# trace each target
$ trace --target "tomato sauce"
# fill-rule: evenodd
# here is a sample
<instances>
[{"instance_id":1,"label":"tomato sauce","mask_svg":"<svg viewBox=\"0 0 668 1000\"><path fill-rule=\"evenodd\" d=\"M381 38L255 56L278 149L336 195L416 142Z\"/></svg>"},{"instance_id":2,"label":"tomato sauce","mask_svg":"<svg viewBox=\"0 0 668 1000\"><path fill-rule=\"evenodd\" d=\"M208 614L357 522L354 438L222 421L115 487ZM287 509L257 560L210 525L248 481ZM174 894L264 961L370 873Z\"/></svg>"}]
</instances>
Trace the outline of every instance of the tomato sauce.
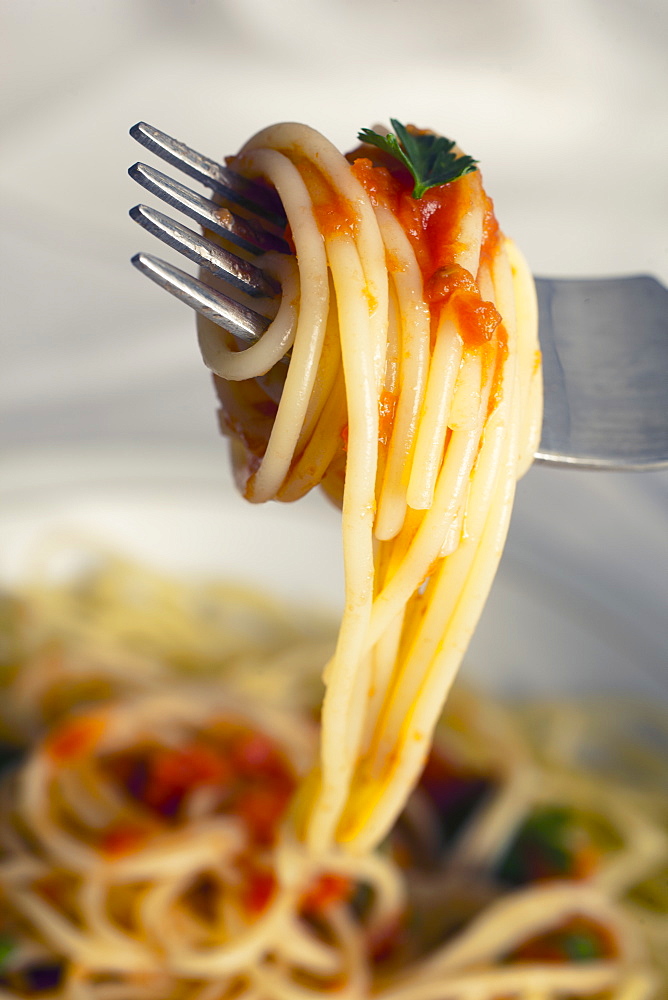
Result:
<instances>
[{"instance_id":1,"label":"tomato sauce","mask_svg":"<svg viewBox=\"0 0 668 1000\"><path fill-rule=\"evenodd\" d=\"M247 912L253 915L258 915L267 908L276 892L277 884L274 874L268 869L259 867L249 862L244 868L244 881L241 888L241 901Z\"/></svg>"},{"instance_id":2,"label":"tomato sauce","mask_svg":"<svg viewBox=\"0 0 668 1000\"><path fill-rule=\"evenodd\" d=\"M145 826L128 822L116 824L110 827L101 835L100 848L103 854L110 859L116 859L131 854L140 849L145 845L150 836L152 831Z\"/></svg>"},{"instance_id":3,"label":"tomato sauce","mask_svg":"<svg viewBox=\"0 0 668 1000\"><path fill-rule=\"evenodd\" d=\"M273 740L262 733L232 722L222 721L205 732L183 741L180 745L136 747L106 759L103 765L112 778L153 817L176 824L185 817L190 794L203 788L210 788L213 794L212 812L236 815L243 822L249 841L256 846L272 846L296 785L296 779L289 763Z\"/></svg>"},{"instance_id":4,"label":"tomato sauce","mask_svg":"<svg viewBox=\"0 0 668 1000\"><path fill-rule=\"evenodd\" d=\"M301 899L303 910L309 913L315 913L325 909L333 904L344 901L349 899L355 889L354 883L348 878L334 874L322 874L307 891Z\"/></svg>"},{"instance_id":5,"label":"tomato sauce","mask_svg":"<svg viewBox=\"0 0 668 1000\"><path fill-rule=\"evenodd\" d=\"M71 763L91 752L101 739L107 725L107 721L102 715L88 715L68 720L47 737L45 744L46 753L54 763L61 764Z\"/></svg>"},{"instance_id":6,"label":"tomato sauce","mask_svg":"<svg viewBox=\"0 0 668 1000\"><path fill-rule=\"evenodd\" d=\"M389 442L392 431L398 397L395 393L383 390L380 397L378 406L379 412L379 429L378 438L379 444L386 446ZM347 423L342 429L340 435L344 452L348 451L349 426Z\"/></svg>"},{"instance_id":7,"label":"tomato sauce","mask_svg":"<svg viewBox=\"0 0 668 1000\"><path fill-rule=\"evenodd\" d=\"M493 304L482 299L474 277L453 259L464 250L463 225L466 215L475 209L481 198L483 202L483 241L481 251L481 262L490 263L502 238L493 210L493 203L482 190L480 177L477 171L450 183L430 189L419 200L412 197L413 181L408 172L399 165L397 169L376 165L367 156L353 160L352 170L374 204L386 206L400 222L412 245L424 280L425 294L435 318L446 304L452 308L455 321L467 347L477 348L492 340L501 323L501 317Z\"/></svg>"},{"instance_id":8,"label":"tomato sauce","mask_svg":"<svg viewBox=\"0 0 668 1000\"><path fill-rule=\"evenodd\" d=\"M331 238L338 234L355 236L357 225L355 211L349 202L340 196L324 176L310 160L300 157L295 164L308 188L313 205L314 212L319 229L325 238Z\"/></svg>"},{"instance_id":9,"label":"tomato sauce","mask_svg":"<svg viewBox=\"0 0 668 1000\"><path fill-rule=\"evenodd\" d=\"M388 391L384 390L381 394L379 402L379 443L383 445L387 445L391 435L397 402L397 395Z\"/></svg>"},{"instance_id":10,"label":"tomato sauce","mask_svg":"<svg viewBox=\"0 0 668 1000\"><path fill-rule=\"evenodd\" d=\"M484 263L490 264L493 257L497 251L503 239L503 235L501 231L495 215L492 199L482 189L481 193L484 206L483 227L483 239L481 247L481 264Z\"/></svg>"}]
</instances>

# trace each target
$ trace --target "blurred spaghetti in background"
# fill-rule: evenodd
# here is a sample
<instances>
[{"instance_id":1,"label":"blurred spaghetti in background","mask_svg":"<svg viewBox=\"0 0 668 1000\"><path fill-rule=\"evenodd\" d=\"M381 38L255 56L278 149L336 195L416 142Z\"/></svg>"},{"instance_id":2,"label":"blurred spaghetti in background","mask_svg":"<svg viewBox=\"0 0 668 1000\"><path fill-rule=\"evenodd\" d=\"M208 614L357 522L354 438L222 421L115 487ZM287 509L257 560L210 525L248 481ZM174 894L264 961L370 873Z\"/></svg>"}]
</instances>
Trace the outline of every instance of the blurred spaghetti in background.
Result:
<instances>
[{"instance_id":1,"label":"blurred spaghetti in background","mask_svg":"<svg viewBox=\"0 0 668 1000\"><path fill-rule=\"evenodd\" d=\"M1 784L0 939L3 948L0 996L96 998L378 996L404 998L533 996L651 996L665 974L668 932L665 891L668 862L668 800L664 784L666 720L661 711L612 703L504 707L457 686L450 697L420 782L377 851L356 855L336 847L316 857L294 837L295 790L316 761L321 669L335 641L332 627L232 586L181 583L113 558L70 585L39 583L5 601L1 714L7 759Z\"/></svg>"},{"instance_id":2,"label":"blurred spaghetti in background","mask_svg":"<svg viewBox=\"0 0 668 1000\"><path fill-rule=\"evenodd\" d=\"M392 122L402 141L364 129L362 146L346 158L320 134L304 125L276 124L253 137L230 163L242 175L271 183L281 199L295 255L271 255L264 265L284 286L278 314L258 343L243 351L222 328L200 316L198 326L204 362L214 371L221 404L221 427L230 437L235 471L244 496L254 502L297 499L319 483L341 508L347 597L336 650L326 669L320 763L312 779L303 836L315 852L344 841L354 852L371 849L386 834L422 768L438 715L481 612L504 545L517 478L530 465L541 428L542 390L535 291L530 273L516 246L502 235L473 159L458 154L450 140ZM290 350L289 367L279 364ZM276 379L283 383L276 403Z\"/></svg>"}]
</instances>

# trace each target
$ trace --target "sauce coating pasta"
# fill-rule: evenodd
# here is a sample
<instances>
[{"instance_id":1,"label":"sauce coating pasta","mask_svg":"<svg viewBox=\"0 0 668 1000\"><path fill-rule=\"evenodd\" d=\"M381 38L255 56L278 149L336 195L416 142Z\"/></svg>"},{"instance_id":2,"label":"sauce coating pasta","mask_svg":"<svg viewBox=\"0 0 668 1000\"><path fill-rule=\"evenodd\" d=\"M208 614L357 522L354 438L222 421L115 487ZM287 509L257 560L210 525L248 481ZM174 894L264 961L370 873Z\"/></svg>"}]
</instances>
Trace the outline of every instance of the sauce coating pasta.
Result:
<instances>
[{"instance_id":1,"label":"sauce coating pasta","mask_svg":"<svg viewBox=\"0 0 668 1000\"><path fill-rule=\"evenodd\" d=\"M531 276L515 245L501 234L478 170L412 198L409 172L367 144L345 158L324 137L304 125L275 125L252 138L230 164L246 177L264 179L276 188L285 209L296 261L268 262L273 275L289 267L280 314L265 336L278 346L268 358L264 343L235 353L218 327L199 318L200 341L205 362L216 372L223 430L231 436L237 479L250 501L294 500L319 483L342 509L346 602L336 652L326 668L320 767L314 776L302 835L316 853L336 842L357 853L371 850L388 831L423 766L436 720L482 609L502 551L517 478L531 461L541 423L541 388L536 305ZM261 378L291 347L291 355L278 403L264 391ZM289 338L283 332L285 297L294 305ZM243 363L260 348L263 362L255 369Z\"/></svg>"}]
</instances>

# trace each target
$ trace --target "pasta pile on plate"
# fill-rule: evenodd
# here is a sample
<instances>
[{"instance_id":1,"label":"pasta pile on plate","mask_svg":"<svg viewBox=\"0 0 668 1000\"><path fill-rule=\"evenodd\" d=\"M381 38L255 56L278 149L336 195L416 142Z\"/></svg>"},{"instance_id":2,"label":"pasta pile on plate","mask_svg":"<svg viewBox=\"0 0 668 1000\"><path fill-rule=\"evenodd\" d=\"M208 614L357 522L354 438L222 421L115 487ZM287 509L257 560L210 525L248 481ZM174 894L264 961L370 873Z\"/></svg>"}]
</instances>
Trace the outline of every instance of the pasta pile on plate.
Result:
<instances>
[{"instance_id":1,"label":"pasta pile on plate","mask_svg":"<svg viewBox=\"0 0 668 1000\"><path fill-rule=\"evenodd\" d=\"M650 734L668 731L661 715L602 705L546 705L509 711L459 687L452 691L421 778L380 850L356 856L338 846L317 856L294 836L294 812L317 754L317 675L331 637L297 634L304 616L228 586L187 586L115 560L73 587L35 585L6 608L10 627L2 657L2 738L24 748L0 777L0 996L68 1000L208 1000L329 996L407 1000L525 997L539 987L544 997L653 997L668 953L664 874L668 859L668 802L661 790L665 760ZM259 676L269 680L261 700L252 681ZM238 627L253 623L244 640Z\"/></svg>"}]
</instances>

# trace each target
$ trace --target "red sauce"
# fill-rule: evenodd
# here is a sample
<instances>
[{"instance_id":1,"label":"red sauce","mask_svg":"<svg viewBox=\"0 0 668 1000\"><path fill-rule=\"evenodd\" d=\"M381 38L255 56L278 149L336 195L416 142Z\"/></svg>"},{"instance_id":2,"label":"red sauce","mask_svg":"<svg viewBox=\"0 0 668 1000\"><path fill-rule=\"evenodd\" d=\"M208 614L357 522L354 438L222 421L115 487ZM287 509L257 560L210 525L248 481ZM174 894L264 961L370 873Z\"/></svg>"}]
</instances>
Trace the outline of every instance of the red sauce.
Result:
<instances>
[{"instance_id":1,"label":"red sauce","mask_svg":"<svg viewBox=\"0 0 668 1000\"><path fill-rule=\"evenodd\" d=\"M257 867L249 863L245 871L245 879L241 891L242 904L248 913L257 915L266 909L275 894L277 882L274 875L270 870Z\"/></svg>"},{"instance_id":2,"label":"red sauce","mask_svg":"<svg viewBox=\"0 0 668 1000\"><path fill-rule=\"evenodd\" d=\"M501 316L492 302L484 301L477 295L463 292L455 294L452 298L451 305L456 318L457 325L466 346L475 347L490 341L501 322Z\"/></svg>"},{"instance_id":3,"label":"red sauce","mask_svg":"<svg viewBox=\"0 0 668 1000\"><path fill-rule=\"evenodd\" d=\"M407 187L397 177L393 176L386 167L375 166L369 158L363 157L354 160L351 167L353 173L364 188L374 206L384 205L390 208L395 214L398 210L400 196Z\"/></svg>"},{"instance_id":4,"label":"red sauce","mask_svg":"<svg viewBox=\"0 0 668 1000\"><path fill-rule=\"evenodd\" d=\"M331 238L337 234L354 235L356 231L356 217L354 209L348 201L340 196L324 176L312 162L305 158L299 158L295 164L307 186L313 203L314 212L319 229L325 238Z\"/></svg>"},{"instance_id":5,"label":"red sauce","mask_svg":"<svg viewBox=\"0 0 668 1000\"><path fill-rule=\"evenodd\" d=\"M493 360L487 363L494 363L494 371L488 407L488 414L492 412L500 400L501 394L503 373L508 354L508 350L507 331L502 323L497 329L495 338L496 346L496 351L493 355Z\"/></svg>"},{"instance_id":6,"label":"red sauce","mask_svg":"<svg viewBox=\"0 0 668 1000\"><path fill-rule=\"evenodd\" d=\"M100 848L103 854L111 859L118 858L131 854L142 847L147 841L151 833L147 827L127 822L116 824L110 827L101 835Z\"/></svg>"},{"instance_id":7,"label":"red sauce","mask_svg":"<svg viewBox=\"0 0 668 1000\"><path fill-rule=\"evenodd\" d=\"M381 394L379 402L379 443L383 445L387 445L391 435L397 402L397 395L384 390Z\"/></svg>"},{"instance_id":8,"label":"red sauce","mask_svg":"<svg viewBox=\"0 0 668 1000\"><path fill-rule=\"evenodd\" d=\"M107 722L103 716L97 715L86 715L68 720L45 739L45 749L48 756L55 762L61 764L71 762L88 754L97 744L101 738L106 728Z\"/></svg>"},{"instance_id":9,"label":"red sauce","mask_svg":"<svg viewBox=\"0 0 668 1000\"><path fill-rule=\"evenodd\" d=\"M474 208L483 207L483 237L480 261L490 263L502 239L491 201L482 190L481 174L476 170L453 182L430 189L419 199L412 198L413 178L399 162L377 150L364 146L347 156L353 174L367 193L374 206L385 205L402 226L414 250L428 296L432 314L432 331L436 330L440 309L451 303L466 346L483 354L483 364L495 364L490 409L497 405L501 384L502 362L507 354L505 337L498 312L480 296L474 274L467 281L462 267L457 278L453 274L454 255L462 251L466 216ZM221 403L220 422L222 432L240 442L244 448L233 449L235 477L241 493L252 499L252 478L264 456L276 413L276 406L253 380L235 384L213 377ZM355 236L358 226L356 204L338 193L316 164L303 155L292 151L291 157L308 188L317 222L324 237L330 240L340 234ZM348 428L344 427L341 433L342 446L335 466L330 466L322 485L334 503L340 504L347 446ZM387 405L381 405L380 443L388 441L393 421ZM388 251L385 262L390 273L404 270L405 266L397 256ZM369 312L378 307L370 289L366 289ZM486 362L484 352L490 342L498 347ZM285 236L292 247L292 235L288 226Z\"/></svg>"},{"instance_id":10,"label":"red sauce","mask_svg":"<svg viewBox=\"0 0 668 1000\"><path fill-rule=\"evenodd\" d=\"M394 422L395 412L398 398L396 394L383 390L379 400L379 429L378 440L380 445L388 445ZM340 433L344 451L348 450L349 427L347 423L342 429Z\"/></svg>"},{"instance_id":11,"label":"red sauce","mask_svg":"<svg viewBox=\"0 0 668 1000\"><path fill-rule=\"evenodd\" d=\"M191 788L208 785L222 788L230 784L232 777L232 768L230 763L208 746L198 743L191 743L181 747L165 748L151 756L149 767L149 772L143 797L144 803L159 813L169 814L174 806L181 801Z\"/></svg>"},{"instance_id":12,"label":"red sauce","mask_svg":"<svg viewBox=\"0 0 668 1000\"><path fill-rule=\"evenodd\" d=\"M274 842L278 825L283 816L292 791L292 785L288 786L285 781L279 784L273 785L270 779L257 781L246 790L239 791L232 811L242 819L252 840L259 845L268 846Z\"/></svg>"},{"instance_id":13,"label":"red sauce","mask_svg":"<svg viewBox=\"0 0 668 1000\"><path fill-rule=\"evenodd\" d=\"M465 248L462 241L464 219L482 196L484 209L481 261L489 261L498 248L501 235L493 210L493 203L482 190L479 172L473 172L453 182L430 189L419 200L412 197L413 180L402 167L395 172L384 166L377 166L366 156L353 161L352 170L374 204L387 206L398 219L411 242L425 282L425 294L434 314L439 306L450 304L466 346L476 348L490 341L501 323L501 317L493 304L482 300L474 276L452 260ZM387 264L392 269L393 261Z\"/></svg>"},{"instance_id":14,"label":"red sauce","mask_svg":"<svg viewBox=\"0 0 668 1000\"><path fill-rule=\"evenodd\" d=\"M316 881L307 891L302 898L302 907L307 912L315 913L323 910L331 905L348 899L352 894L354 886L350 879L334 874L323 874Z\"/></svg>"},{"instance_id":15,"label":"red sauce","mask_svg":"<svg viewBox=\"0 0 668 1000\"><path fill-rule=\"evenodd\" d=\"M425 294L429 303L438 303L448 301L454 293L472 295L477 294L478 290L474 279L470 272L458 264L453 263L435 271L426 283L425 288Z\"/></svg>"},{"instance_id":16,"label":"red sauce","mask_svg":"<svg viewBox=\"0 0 668 1000\"><path fill-rule=\"evenodd\" d=\"M372 930L368 946L374 965L382 967L385 963L389 964L401 954L402 950L410 940L409 932L401 916L397 916L388 920L377 929Z\"/></svg>"},{"instance_id":17,"label":"red sauce","mask_svg":"<svg viewBox=\"0 0 668 1000\"><path fill-rule=\"evenodd\" d=\"M268 906L276 891L276 875L257 857L275 844L280 826L296 788L296 774L281 748L271 737L244 724L222 717L211 722L206 729L187 734L178 742L163 744L149 735L121 752L100 755L95 764L129 801L120 805L119 815L94 837L100 855L112 861L142 849L162 832L182 823L187 830L190 796L210 788L209 815L234 815L244 827L247 841L243 853L234 860L240 876L233 890L249 913L258 914ZM46 740L45 749L51 760L60 766L96 753L107 724L106 716L99 714L73 718L61 726ZM324 883L318 890L323 900L334 896L334 884Z\"/></svg>"},{"instance_id":18,"label":"red sauce","mask_svg":"<svg viewBox=\"0 0 668 1000\"><path fill-rule=\"evenodd\" d=\"M297 782L289 763L271 738L262 733L232 722L222 721L200 735L175 746L152 745L134 748L105 761L105 767L130 797L163 821L179 822L184 816L188 797L196 790L209 787L214 793L212 811L238 816L244 824L248 838L254 845L269 846L274 843L278 828L293 794Z\"/></svg>"},{"instance_id":19,"label":"red sauce","mask_svg":"<svg viewBox=\"0 0 668 1000\"><path fill-rule=\"evenodd\" d=\"M481 263L490 263L493 256L503 238L498 222L494 213L494 209L492 199L482 190L482 197L484 206L483 229L483 239L481 247Z\"/></svg>"},{"instance_id":20,"label":"red sauce","mask_svg":"<svg viewBox=\"0 0 668 1000\"><path fill-rule=\"evenodd\" d=\"M427 282L425 288L426 297L432 305L449 305L456 323L466 346L476 347L491 341L502 320L501 315L492 303L482 300L473 277L466 269L455 263L435 271Z\"/></svg>"},{"instance_id":21,"label":"red sauce","mask_svg":"<svg viewBox=\"0 0 668 1000\"><path fill-rule=\"evenodd\" d=\"M330 200L314 204L314 210L319 229L326 238L330 238L338 233L349 234L352 230L354 222L347 209L346 203L335 197Z\"/></svg>"}]
</instances>

